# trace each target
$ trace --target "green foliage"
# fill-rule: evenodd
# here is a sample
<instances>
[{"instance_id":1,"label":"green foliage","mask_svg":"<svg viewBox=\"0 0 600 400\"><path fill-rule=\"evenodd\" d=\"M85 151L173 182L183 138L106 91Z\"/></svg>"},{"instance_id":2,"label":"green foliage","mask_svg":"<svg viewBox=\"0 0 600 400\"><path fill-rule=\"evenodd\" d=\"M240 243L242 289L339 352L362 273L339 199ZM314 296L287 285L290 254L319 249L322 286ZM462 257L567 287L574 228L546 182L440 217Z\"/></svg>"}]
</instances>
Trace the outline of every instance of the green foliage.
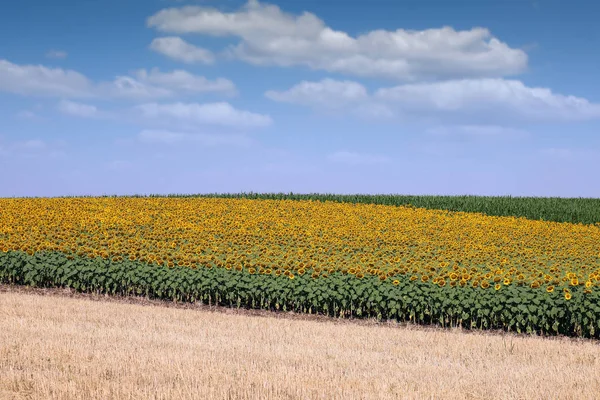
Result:
<instances>
[{"instance_id":1,"label":"green foliage","mask_svg":"<svg viewBox=\"0 0 600 400\"><path fill-rule=\"evenodd\" d=\"M516 332L600 338L600 295L596 292L585 294L582 287L573 287L571 300L566 300L560 291L549 293L524 286L506 286L498 290L467 287L440 287L431 283L411 282L403 276L396 277L400 282L396 287L390 279L382 282L375 276L359 279L351 275L335 273L326 278L311 278L310 273L290 279L284 275L279 277L215 268L159 267L138 262L127 261L115 262L99 258L94 259L74 257L54 252L42 252L32 255L22 252L0 253L0 283L18 284L42 287L68 287L85 292L146 296L152 298L189 302L201 302L213 305L324 314L339 317L376 318L439 325L446 327L459 326L469 329L501 329Z\"/></svg>"}]
</instances>

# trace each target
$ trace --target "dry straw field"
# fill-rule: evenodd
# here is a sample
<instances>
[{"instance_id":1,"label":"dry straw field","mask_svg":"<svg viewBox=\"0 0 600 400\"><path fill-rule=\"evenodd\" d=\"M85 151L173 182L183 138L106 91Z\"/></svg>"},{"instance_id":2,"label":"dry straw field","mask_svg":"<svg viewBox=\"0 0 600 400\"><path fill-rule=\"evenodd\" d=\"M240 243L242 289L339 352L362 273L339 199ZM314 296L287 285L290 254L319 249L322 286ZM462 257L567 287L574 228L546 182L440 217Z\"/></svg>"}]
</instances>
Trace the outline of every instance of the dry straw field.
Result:
<instances>
[{"instance_id":1,"label":"dry straw field","mask_svg":"<svg viewBox=\"0 0 600 400\"><path fill-rule=\"evenodd\" d=\"M600 347L595 341L576 339L547 339L490 333L465 333L460 331L352 321L251 316L231 310L222 312L133 304L116 301L90 301L101 297L78 298L33 295L25 291L4 286L0 301L0 399L355 399L596 399L600 390Z\"/></svg>"}]
</instances>

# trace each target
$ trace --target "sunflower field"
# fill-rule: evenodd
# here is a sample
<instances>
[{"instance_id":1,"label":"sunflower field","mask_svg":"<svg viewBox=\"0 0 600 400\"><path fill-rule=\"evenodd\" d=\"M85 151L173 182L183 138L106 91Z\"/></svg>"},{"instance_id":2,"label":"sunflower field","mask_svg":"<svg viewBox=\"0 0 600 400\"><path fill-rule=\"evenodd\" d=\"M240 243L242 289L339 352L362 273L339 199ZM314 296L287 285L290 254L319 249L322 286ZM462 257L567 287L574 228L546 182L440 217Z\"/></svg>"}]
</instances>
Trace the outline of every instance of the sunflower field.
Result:
<instances>
[{"instance_id":1,"label":"sunflower field","mask_svg":"<svg viewBox=\"0 0 600 400\"><path fill-rule=\"evenodd\" d=\"M130 295L240 307L315 313L344 317L371 317L435 325L600 338L600 226L593 219L596 208L579 209L587 223L550 221L514 215L495 216L488 214L361 201L349 202L315 198L295 199L203 196L199 197L113 197L0 199L0 282L47 287L67 287L90 292Z\"/></svg>"}]
</instances>

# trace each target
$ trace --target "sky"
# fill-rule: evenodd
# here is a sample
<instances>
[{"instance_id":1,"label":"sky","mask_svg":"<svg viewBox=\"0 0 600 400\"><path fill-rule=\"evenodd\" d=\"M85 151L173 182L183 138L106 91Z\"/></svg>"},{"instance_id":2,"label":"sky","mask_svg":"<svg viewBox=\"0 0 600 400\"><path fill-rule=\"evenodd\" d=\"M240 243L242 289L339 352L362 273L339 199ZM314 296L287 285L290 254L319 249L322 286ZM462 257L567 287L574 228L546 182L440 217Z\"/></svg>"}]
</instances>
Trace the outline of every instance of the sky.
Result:
<instances>
[{"instance_id":1,"label":"sky","mask_svg":"<svg viewBox=\"0 0 600 400\"><path fill-rule=\"evenodd\" d=\"M19 0L0 5L0 197L248 192L338 193L600 197L600 52L599 3L586 0L346 0L260 1L214 0L55 0Z\"/></svg>"}]
</instances>

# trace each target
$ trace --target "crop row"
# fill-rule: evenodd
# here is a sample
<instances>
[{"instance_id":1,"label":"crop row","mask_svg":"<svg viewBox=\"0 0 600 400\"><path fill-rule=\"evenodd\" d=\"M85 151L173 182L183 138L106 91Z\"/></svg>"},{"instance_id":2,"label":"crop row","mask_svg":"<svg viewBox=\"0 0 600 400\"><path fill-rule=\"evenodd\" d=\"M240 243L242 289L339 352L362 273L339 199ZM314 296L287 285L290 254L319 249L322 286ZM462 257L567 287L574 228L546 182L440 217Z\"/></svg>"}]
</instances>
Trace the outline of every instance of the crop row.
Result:
<instances>
[{"instance_id":1,"label":"crop row","mask_svg":"<svg viewBox=\"0 0 600 400\"><path fill-rule=\"evenodd\" d=\"M523 217L534 220L590 224L600 223L600 199L596 198L527 197L501 196L486 196L464 195L459 196L439 195L357 194L340 195L336 194L305 194L283 193L255 193L221 194L213 194L154 196L149 197L192 197L215 198L239 198L265 200L298 200L331 201L343 203L362 204L372 204L396 206L410 206L421 208L462 212L470 212L481 213L491 216L504 216Z\"/></svg>"},{"instance_id":2,"label":"crop row","mask_svg":"<svg viewBox=\"0 0 600 400\"><path fill-rule=\"evenodd\" d=\"M532 290L529 286L497 285L495 291L469 286L442 286L428 282L412 281L407 277L382 280L375 276L366 276L362 280L344 272L336 272L325 278L312 278L310 269L304 274L275 276L218 268L161 267L137 261L79 257L56 252L40 252L29 254L19 251L0 252L0 283L17 284L41 287L67 287L84 292L146 296L151 298L234 307L314 313L340 317L375 318L445 326L460 326L467 329L501 329L510 331L598 338L600 334L600 293L587 292L580 286L562 290L548 291Z\"/></svg>"},{"instance_id":3,"label":"crop row","mask_svg":"<svg viewBox=\"0 0 600 400\"><path fill-rule=\"evenodd\" d=\"M486 196L464 195L457 196L443 195L354 194L343 195L333 194L258 193L221 193L203 194L137 195L126 197L133 198L213 198L271 200L298 200L329 201L342 203L363 204L372 204L396 206L409 206L428 209L480 213L491 216L503 216L522 217L534 220L590 224L600 224L600 199L596 198L527 197L501 196ZM118 198L123 196L101 196L101 198ZM73 198L66 195L64 198Z\"/></svg>"}]
</instances>

